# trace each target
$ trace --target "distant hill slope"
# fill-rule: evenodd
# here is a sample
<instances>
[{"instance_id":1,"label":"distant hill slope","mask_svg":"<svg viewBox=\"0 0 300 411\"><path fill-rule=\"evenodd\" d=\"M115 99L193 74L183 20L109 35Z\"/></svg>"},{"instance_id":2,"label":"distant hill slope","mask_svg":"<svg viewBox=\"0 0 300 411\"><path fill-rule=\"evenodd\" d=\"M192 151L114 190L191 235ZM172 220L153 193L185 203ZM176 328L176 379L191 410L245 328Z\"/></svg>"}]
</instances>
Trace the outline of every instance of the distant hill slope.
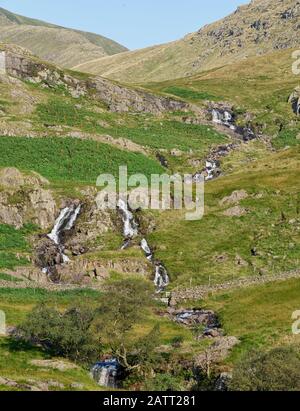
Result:
<instances>
[{"instance_id":1,"label":"distant hill slope","mask_svg":"<svg viewBox=\"0 0 300 411\"><path fill-rule=\"evenodd\" d=\"M127 51L127 49L114 41L96 34L65 28L41 21L17 15L0 7L0 41L4 43L14 43L30 50L39 57L68 68L94 59Z\"/></svg>"},{"instance_id":2,"label":"distant hill slope","mask_svg":"<svg viewBox=\"0 0 300 411\"><path fill-rule=\"evenodd\" d=\"M76 67L76 69L100 75L114 79L133 83L140 82L163 81L188 76L202 71L232 63L253 56L266 54L278 50L299 46L300 20L300 2L296 0L253 0L249 5L241 6L231 15L217 22L204 27L197 32L187 35L184 39L170 43L158 46L94 60Z\"/></svg>"}]
</instances>

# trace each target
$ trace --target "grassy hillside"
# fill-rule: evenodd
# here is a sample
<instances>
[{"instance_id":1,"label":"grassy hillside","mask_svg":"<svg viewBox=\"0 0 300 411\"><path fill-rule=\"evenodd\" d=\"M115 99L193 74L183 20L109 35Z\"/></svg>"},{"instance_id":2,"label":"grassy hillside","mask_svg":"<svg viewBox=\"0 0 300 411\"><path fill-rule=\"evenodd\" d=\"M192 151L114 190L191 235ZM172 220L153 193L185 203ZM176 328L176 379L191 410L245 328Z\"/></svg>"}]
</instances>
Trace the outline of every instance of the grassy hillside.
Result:
<instances>
[{"instance_id":1,"label":"grassy hillside","mask_svg":"<svg viewBox=\"0 0 300 411\"><path fill-rule=\"evenodd\" d=\"M182 39L171 43L139 50L101 59L95 59L80 65L76 65L76 69L131 83L142 83L150 81L162 81L184 77L213 68L220 67L253 56L258 56L270 53L274 51L298 46L297 33L299 29L298 21L300 10L296 0L255 0L248 5L242 6L233 14L217 22L204 27L197 32L188 35Z\"/></svg>"},{"instance_id":2,"label":"grassy hillside","mask_svg":"<svg viewBox=\"0 0 300 411\"><path fill-rule=\"evenodd\" d=\"M293 336L291 328L293 322L291 318L293 312L299 309L299 294L300 280L290 280L286 282L276 282L251 288L244 290L235 290L225 293L218 293L217 295L209 297L205 302L205 307L215 310L219 313L222 323L226 331L230 335L237 335L241 340L241 344L234 351L227 363L233 363L246 352L254 348L268 348L291 342L299 344L299 336Z\"/></svg>"},{"instance_id":3,"label":"grassy hillside","mask_svg":"<svg viewBox=\"0 0 300 411\"><path fill-rule=\"evenodd\" d=\"M262 159L252 162L244 158L237 163L234 171L206 185L206 206L204 219L194 222L186 221L183 213L171 211L156 215L157 225L156 231L149 237L150 244L155 247L157 257L164 261L170 272L172 289L180 286L217 284L243 277L251 277L257 275L274 275L298 268L300 251L299 220L299 199L300 185L298 179L298 167L300 154L299 147L271 155L266 154ZM224 206L219 202L236 190L246 190L249 197L240 202ZM224 216L225 211L238 205L247 212L242 216ZM229 155L228 162L233 160ZM251 252L257 250L255 255Z\"/></svg>"},{"instance_id":4,"label":"grassy hillside","mask_svg":"<svg viewBox=\"0 0 300 411\"><path fill-rule=\"evenodd\" d=\"M204 106L207 100L217 102L227 101L234 105L237 112L243 113L247 112L251 113L252 124L261 125L264 133L270 136L277 136L279 129L299 130L299 122L294 114L288 101L290 94L299 83L299 76L292 74L292 65L294 61L292 57L293 49L271 53L265 56L257 57L204 72L200 74L181 79L157 83L151 83L147 86L154 91L166 92L171 95L175 95L200 106ZM280 147L278 136L275 143ZM281 133L282 141L285 138ZM284 141L281 146L285 145Z\"/></svg>"},{"instance_id":5,"label":"grassy hillside","mask_svg":"<svg viewBox=\"0 0 300 411\"><path fill-rule=\"evenodd\" d=\"M0 145L3 156L0 161L0 167L16 167L22 170L34 170L54 182L74 182L82 184L92 185L96 183L97 177L101 174L110 173L118 179L119 166L126 165L128 166L129 173L135 173L141 170L148 176L156 173L160 174L163 170L158 163L141 154L125 152L104 144L91 141L83 141L79 139L75 140L71 138L44 138L36 139L5 137L0 137Z\"/></svg>"},{"instance_id":6,"label":"grassy hillside","mask_svg":"<svg viewBox=\"0 0 300 411\"><path fill-rule=\"evenodd\" d=\"M32 51L37 56L65 67L71 67L93 59L115 54L128 50L114 41L94 33L83 32L78 30L69 29L38 20L25 17L12 13L4 9L0 8L0 41L7 43L13 43L28 49Z\"/></svg>"}]
</instances>

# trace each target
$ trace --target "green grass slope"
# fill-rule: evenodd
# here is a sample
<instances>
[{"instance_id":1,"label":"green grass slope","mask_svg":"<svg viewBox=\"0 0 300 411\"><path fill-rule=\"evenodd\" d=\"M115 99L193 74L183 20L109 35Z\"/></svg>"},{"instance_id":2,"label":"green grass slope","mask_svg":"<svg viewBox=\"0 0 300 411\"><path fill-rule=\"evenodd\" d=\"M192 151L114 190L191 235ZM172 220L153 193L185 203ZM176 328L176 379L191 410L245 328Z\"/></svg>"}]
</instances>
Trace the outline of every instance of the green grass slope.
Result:
<instances>
[{"instance_id":1,"label":"green grass slope","mask_svg":"<svg viewBox=\"0 0 300 411\"><path fill-rule=\"evenodd\" d=\"M207 184L205 191L205 214L202 220L191 222L185 220L184 212L170 211L156 215L157 223L156 231L149 237L149 241L156 251L156 256L164 262L170 273L172 289L181 286L218 284L240 278L278 274L299 268L300 246L300 231L299 208L300 201L299 166L300 154L299 146L292 149L283 151L277 154L266 155L261 159L247 164L244 158L236 164L237 168L225 176ZM237 205L247 211L242 217L224 217L223 213L237 204L221 205L220 201L236 190L246 190L249 196ZM230 157L226 161L237 161ZM251 252L257 250L255 255Z\"/></svg>"}]
</instances>

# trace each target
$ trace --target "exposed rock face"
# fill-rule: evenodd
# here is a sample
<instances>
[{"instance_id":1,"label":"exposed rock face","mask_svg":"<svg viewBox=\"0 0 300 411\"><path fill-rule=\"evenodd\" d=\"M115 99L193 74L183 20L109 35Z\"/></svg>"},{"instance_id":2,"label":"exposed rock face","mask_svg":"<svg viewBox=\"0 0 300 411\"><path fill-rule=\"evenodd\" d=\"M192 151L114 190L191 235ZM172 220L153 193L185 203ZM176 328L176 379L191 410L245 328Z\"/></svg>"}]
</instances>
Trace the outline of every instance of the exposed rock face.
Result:
<instances>
[{"instance_id":1,"label":"exposed rock face","mask_svg":"<svg viewBox=\"0 0 300 411\"><path fill-rule=\"evenodd\" d=\"M151 272L151 268L147 262L140 259L129 258L109 259L102 259L98 257L92 258L88 258L81 257L81 258L72 260L69 264L65 265L56 266L58 277L62 283L89 284L96 281L101 282L108 278L112 272L116 272L120 274L136 274L144 276L149 276Z\"/></svg>"},{"instance_id":2,"label":"exposed rock face","mask_svg":"<svg viewBox=\"0 0 300 411\"><path fill-rule=\"evenodd\" d=\"M157 96L141 89L131 89L114 83L108 80L98 77L82 80L68 74L54 67L40 61L18 49L16 53L14 49L5 51L5 69L7 74L14 77L34 83L38 83L50 88L59 86L63 86L76 98L87 95L101 101L106 103L111 111L118 112L144 112L156 114L169 111L184 110L188 109L188 104L174 99Z\"/></svg>"},{"instance_id":3,"label":"exposed rock face","mask_svg":"<svg viewBox=\"0 0 300 411\"><path fill-rule=\"evenodd\" d=\"M96 250L99 246L99 238L104 234L111 230L114 231L118 222L118 218L117 213L110 210L101 210L97 207L96 198L86 197L85 204L82 208L81 217L76 223L76 225L70 237L65 239L65 246L74 256L82 254L83 252Z\"/></svg>"},{"instance_id":4,"label":"exposed rock face","mask_svg":"<svg viewBox=\"0 0 300 411\"><path fill-rule=\"evenodd\" d=\"M43 186L48 184L47 180L35 173L29 175L25 175L15 168L5 168L0 171L0 187L2 187L0 194L0 223L11 225L19 229L27 222L31 222L39 226L43 229L50 227L54 222L57 209L56 203L50 190L43 188Z\"/></svg>"}]
</instances>

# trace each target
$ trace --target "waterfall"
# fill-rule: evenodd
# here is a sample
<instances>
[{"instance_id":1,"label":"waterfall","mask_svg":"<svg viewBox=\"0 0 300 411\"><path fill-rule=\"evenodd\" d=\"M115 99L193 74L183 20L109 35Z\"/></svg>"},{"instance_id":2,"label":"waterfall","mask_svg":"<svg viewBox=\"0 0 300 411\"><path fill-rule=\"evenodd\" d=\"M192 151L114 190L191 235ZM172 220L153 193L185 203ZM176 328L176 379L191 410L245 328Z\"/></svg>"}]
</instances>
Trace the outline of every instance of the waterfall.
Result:
<instances>
[{"instance_id":1,"label":"waterfall","mask_svg":"<svg viewBox=\"0 0 300 411\"><path fill-rule=\"evenodd\" d=\"M121 249L123 250L130 246L131 240L139 235L139 226L134 217L133 213L129 209L128 204L123 200L119 198L118 204L118 208L122 216L124 241ZM169 276L165 267L161 263L155 262L153 253L146 239L144 237L141 241L140 246L144 252L147 259L152 263L155 268L155 276L154 283L157 289L158 293L162 292L170 283Z\"/></svg>"},{"instance_id":2,"label":"waterfall","mask_svg":"<svg viewBox=\"0 0 300 411\"><path fill-rule=\"evenodd\" d=\"M206 168L207 176L205 178L206 181L212 180L215 176L215 171L217 170L217 166L216 162L209 160L210 161L206 161Z\"/></svg>"},{"instance_id":3,"label":"waterfall","mask_svg":"<svg viewBox=\"0 0 300 411\"><path fill-rule=\"evenodd\" d=\"M226 110L221 110L213 109L212 112L212 121L215 123L219 124L224 125L233 129L235 129L234 122L233 114Z\"/></svg>"},{"instance_id":4,"label":"waterfall","mask_svg":"<svg viewBox=\"0 0 300 411\"><path fill-rule=\"evenodd\" d=\"M124 226L123 228L123 232L126 242L128 239L132 239L138 235L138 225L136 222L132 213L129 209L128 204L124 201L125 200L119 199L118 203L118 207L121 213Z\"/></svg>"},{"instance_id":5,"label":"waterfall","mask_svg":"<svg viewBox=\"0 0 300 411\"><path fill-rule=\"evenodd\" d=\"M76 221L80 213L81 209L81 205L76 206L75 205L68 207L61 210L60 214L56 221L54 226L50 234L48 234L48 238L54 242L58 247L59 252L61 257L61 261L64 263L69 263L70 261L69 257L64 254L64 248L62 243L63 235L74 227ZM41 271L45 274L48 274L52 271L48 267L44 267Z\"/></svg>"},{"instance_id":6,"label":"waterfall","mask_svg":"<svg viewBox=\"0 0 300 411\"><path fill-rule=\"evenodd\" d=\"M73 227L77 219L81 209L81 205L80 205L76 207L75 206L69 207L64 208L61 212L57 220L56 221L52 231L48 236L55 244L59 245L60 243L62 234L66 231L70 231Z\"/></svg>"},{"instance_id":7,"label":"waterfall","mask_svg":"<svg viewBox=\"0 0 300 411\"><path fill-rule=\"evenodd\" d=\"M213 108L211 112L212 116L212 121L217 124L220 124L232 130L242 137L243 141L247 142L256 139L257 137L256 135L250 126L238 126L236 125L234 113L233 113L228 110L214 109Z\"/></svg>"},{"instance_id":8,"label":"waterfall","mask_svg":"<svg viewBox=\"0 0 300 411\"><path fill-rule=\"evenodd\" d=\"M170 282L168 274L166 268L160 263L159 262L156 266L156 269L154 283L156 285L158 294L159 293L162 292L168 286Z\"/></svg>"},{"instance_id":9,"label":"waterfall","mask_svg":"<svg viewBox=\"0 0 300 411\"><path fill-rule=\"evenodd\" d=\"M145 254L147 259L150 261L152 261L153 257L153 254L148 243L146 239L143 239L141 242L141 247Z\"/></svg>"},{"instance_id":10,"label":"waterfall","mask_svg":"<svg viewBox=\"0 0 300 411\"><path fill-rule=\"evenodd\" d=\"M100 386L112 388L118 388L118 383L120 371L120 365L116 359L112 358L101 362L97 363L93 366L91 370L91 374L93 378Z\"/></svg>"}]
</instances>

